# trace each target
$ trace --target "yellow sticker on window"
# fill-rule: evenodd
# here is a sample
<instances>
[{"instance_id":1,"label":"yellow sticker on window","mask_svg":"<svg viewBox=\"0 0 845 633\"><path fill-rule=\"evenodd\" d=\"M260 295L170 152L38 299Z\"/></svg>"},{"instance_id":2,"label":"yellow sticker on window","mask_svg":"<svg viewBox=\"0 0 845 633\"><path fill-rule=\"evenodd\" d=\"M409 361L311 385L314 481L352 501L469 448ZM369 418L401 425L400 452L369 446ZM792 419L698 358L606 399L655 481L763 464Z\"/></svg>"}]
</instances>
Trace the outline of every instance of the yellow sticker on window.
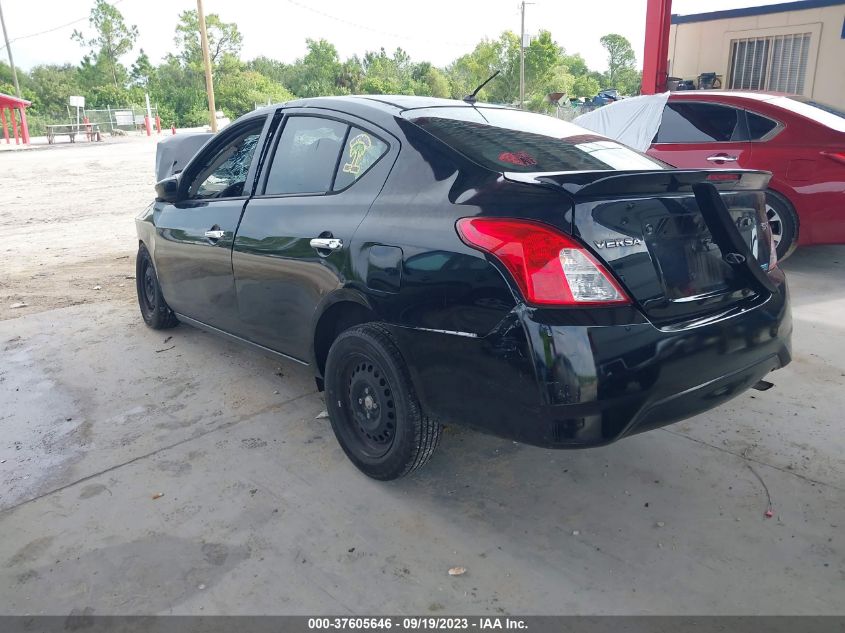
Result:
<instances>
[{"instance_id":1,"label":"yellow sticker on window","mask_svg":"<svg viewBox=\"0 0 845 633\"><path fill-rule=\"evenodd\" d=\"M342 172L350 173L357 176L361 170L361 163L366 153L372 145L372 141L369 135L365 134L359 134L350 140L348 149L349 155L349 161L344 164Z\"/></svg>"}]
</instances>

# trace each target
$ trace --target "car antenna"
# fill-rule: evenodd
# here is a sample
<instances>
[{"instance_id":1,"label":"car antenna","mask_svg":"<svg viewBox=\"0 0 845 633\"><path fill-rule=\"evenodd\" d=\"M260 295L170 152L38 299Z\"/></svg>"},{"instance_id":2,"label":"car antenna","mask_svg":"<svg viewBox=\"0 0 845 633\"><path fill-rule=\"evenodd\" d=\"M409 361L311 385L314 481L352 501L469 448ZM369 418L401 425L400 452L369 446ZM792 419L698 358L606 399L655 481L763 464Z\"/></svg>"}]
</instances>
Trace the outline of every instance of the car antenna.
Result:
<instances>
[{"instance_id":1,"label":"car antenna","mask_svg":"<svg viewBox=\"0 0 845 633\"><path fill-rule=\"evenodd\" d=\"M487 85L490 81L500 74L500 70L497 70L486 80L475 89L471 94L464 96L462 100L470 105L475 104L477 100L476 96L483 87Z\"/></svg>"}]
</instances>

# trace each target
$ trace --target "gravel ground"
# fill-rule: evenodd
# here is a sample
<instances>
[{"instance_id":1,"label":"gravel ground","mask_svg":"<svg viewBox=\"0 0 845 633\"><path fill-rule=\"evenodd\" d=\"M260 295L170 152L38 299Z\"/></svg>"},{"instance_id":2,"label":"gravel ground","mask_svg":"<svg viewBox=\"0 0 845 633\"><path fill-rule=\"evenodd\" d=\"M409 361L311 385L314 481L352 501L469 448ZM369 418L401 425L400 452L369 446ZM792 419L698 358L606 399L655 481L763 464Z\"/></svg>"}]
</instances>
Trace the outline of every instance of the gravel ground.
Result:
<instances>
[{"instance_id":1,"label":"gravel ground","mask_svg":"<svg viewBox=\"0 0 845 633\"><path fill-rule=\"evenodd\" d=\"M845 438L842 412L845 407L845 247L802 248L787 263L795 316L795 362L770 377L776 389L746 393L716 411L600 449L556 453L449 427L439 452L423 472L388 485L364 478L345 459L320 411L325 407L306 368L278 363L186 326L162 334L143 327L134 302L134 217L152 198L154 143L144 137L0 154L0 407L0 614L499 613L528 614L845 614ZM468 569L462 577L447 574L454 565ZM766 519L768 489L775 514Z\"/></svg>"}]
</instances>

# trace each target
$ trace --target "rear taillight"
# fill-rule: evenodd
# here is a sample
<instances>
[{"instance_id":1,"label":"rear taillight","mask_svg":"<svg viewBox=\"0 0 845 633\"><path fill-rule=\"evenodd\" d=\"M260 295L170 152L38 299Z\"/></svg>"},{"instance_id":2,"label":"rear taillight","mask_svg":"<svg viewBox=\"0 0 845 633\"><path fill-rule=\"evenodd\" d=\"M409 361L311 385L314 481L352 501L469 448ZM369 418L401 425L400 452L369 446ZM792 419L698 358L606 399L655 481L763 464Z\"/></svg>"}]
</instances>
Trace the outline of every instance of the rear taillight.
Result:
<instances>
[{"instance_id":1,"label":"rear taillight","mask_svg":"<svg viewBox=\"0 0 845 633\"><path fill-rule=\"evenodd\" d=\"M541 223L527 220L486 218L463 218L457 222L457 230L463 241L472 247L490 254L497 258L511 274L528 302L540 305L609 305L630 303L628 296L608 271L577 240Z\"/></svg>"},{"instance_id":2,"label":"rear taillight","mask_svg":"<svg viewBox=\"0 0 845 633\"><path fill-rule=\"evenodd\" d=\"M845 164L845 151L823 151L821 154L841 164Z\"/></svg>"}]
</instances>

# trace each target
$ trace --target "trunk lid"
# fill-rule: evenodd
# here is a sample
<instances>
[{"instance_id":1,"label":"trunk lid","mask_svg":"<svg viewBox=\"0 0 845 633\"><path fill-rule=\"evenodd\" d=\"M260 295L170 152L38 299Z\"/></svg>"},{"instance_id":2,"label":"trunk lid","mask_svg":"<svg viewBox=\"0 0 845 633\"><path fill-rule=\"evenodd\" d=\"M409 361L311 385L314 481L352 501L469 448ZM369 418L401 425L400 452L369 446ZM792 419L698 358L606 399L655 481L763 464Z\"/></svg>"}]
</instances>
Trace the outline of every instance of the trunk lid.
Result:
<instances>
[{"instance_id":1,"label":"trunk lid","mask_svg":"<svg viewBox=\"0 0 845 633\"><path fill-rule=\"evenodd\" d=\"M659 326L721 314L739 304L764 301L774 289L766 273L774 263L770 232L765 213L765 190L770 176L767 172L749 171L666 170L637 172L506 173L507 179L563 189L574 201L570 229L619 279L649 319Z\"/></svg>"}]
</instances>

